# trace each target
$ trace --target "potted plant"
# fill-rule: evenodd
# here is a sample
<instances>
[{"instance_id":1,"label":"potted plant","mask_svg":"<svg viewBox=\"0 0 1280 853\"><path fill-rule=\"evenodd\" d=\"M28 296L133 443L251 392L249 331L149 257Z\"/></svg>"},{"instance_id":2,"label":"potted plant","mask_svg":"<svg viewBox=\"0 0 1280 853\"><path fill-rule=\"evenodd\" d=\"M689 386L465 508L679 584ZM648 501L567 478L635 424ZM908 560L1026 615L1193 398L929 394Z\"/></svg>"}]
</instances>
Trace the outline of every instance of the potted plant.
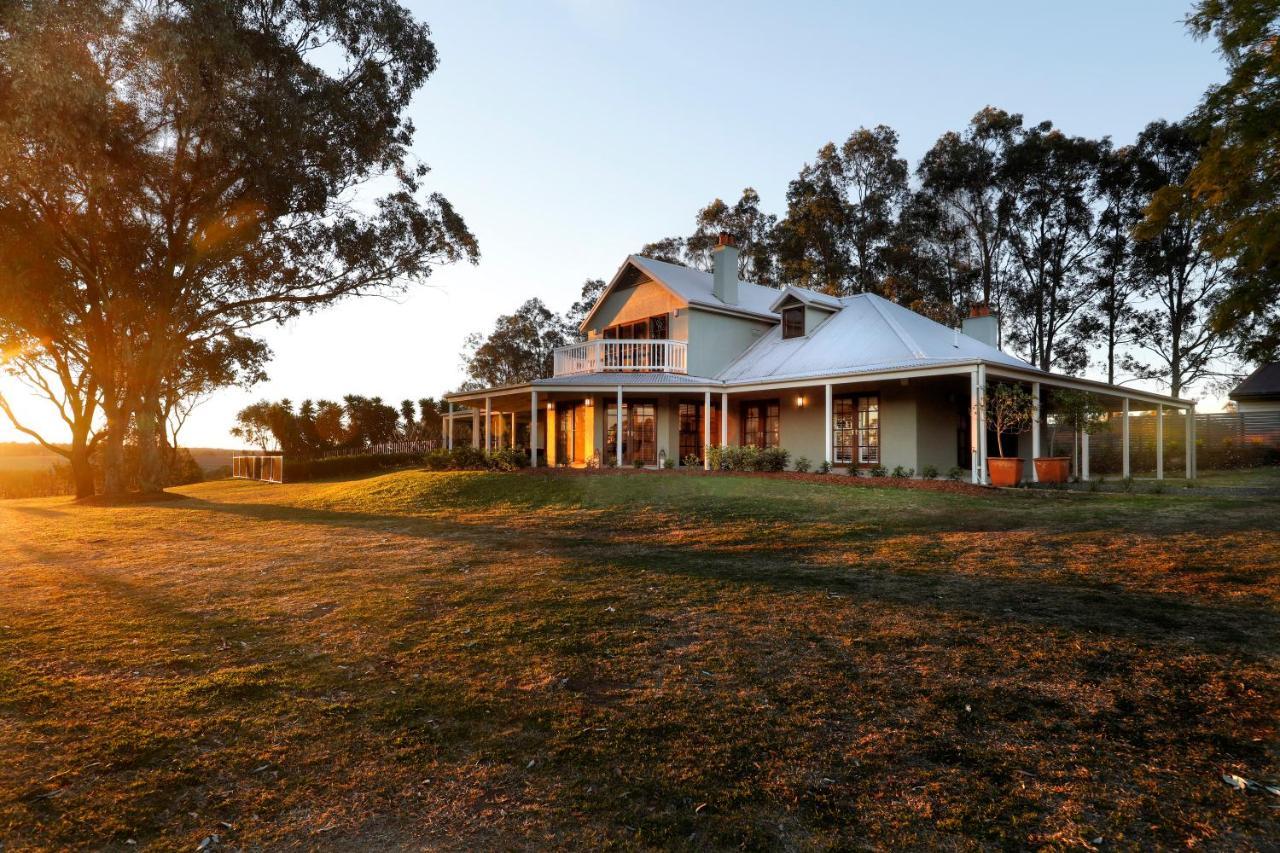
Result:
<instances>
[{"instance_id":1,"label":"potted plant","mask_svg":"<svg viewBox=\"0 0 1280 853\"><path fill-rule=\"evenodd\" d=\"M1072 450L1069 456L1038 457L1034 460L1038 481L1048 483L1063 483L1067 481L1075 465L1079 447L1079 437L1082 432L1093 434L1104 427L1103 418L1106 412L1093 393L1069 389L1054 389L1050 398L1050 450L1054 447L1058 427L1067 427L1072 433Z\"/></svg>"},{"instance_id":2,"label":"potted plant","mask_svg":"<svg viewBox=\"0 0 1280 853\"><path fill-rule=\"evenodd\" d=\"M1019 384L1000 383L989 388L984 396L988 420L996 434L998 455L987 459L988 471L992 485L1008 487L1017 485L1022 479L1023 460L1018 457L1004 457L1002 436L1025 432L1032 421L1033 413L1033 401L1029 392Z\"/></svg>"}]
</instances>

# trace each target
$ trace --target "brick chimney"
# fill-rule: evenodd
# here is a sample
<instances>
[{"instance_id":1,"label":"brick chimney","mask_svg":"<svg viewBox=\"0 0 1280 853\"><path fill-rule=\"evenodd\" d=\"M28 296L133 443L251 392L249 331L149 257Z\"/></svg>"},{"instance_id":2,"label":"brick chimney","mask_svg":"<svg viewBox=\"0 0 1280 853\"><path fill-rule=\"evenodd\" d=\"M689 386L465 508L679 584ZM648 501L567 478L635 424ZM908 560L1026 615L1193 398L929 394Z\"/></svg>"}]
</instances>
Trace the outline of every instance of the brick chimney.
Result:
<instances>
[{"instance_id":1,"label":"brick chimney","mask_svg":"<svg viewBox=\"0 0 1280 853\"><path fill-rule=\"evenodd\" d=\"M738 304L738 266L739 252L733 236L727 232L720 232L716 246L712 254L713 276L713 294L724 303L734 305Z\"/></svg>"},{"instance_id":2,"label":"brick chimney","mask_svg":"<svg viewBox=\"0 0 1280 853\"><path fill-rule=\"evenodd\" d=\"M999 330L998 317L992 313L989 305L985 302L975 301L970 303L969 316L962 321L961 333L999 350Z\"/></svg>"}]
</instances>

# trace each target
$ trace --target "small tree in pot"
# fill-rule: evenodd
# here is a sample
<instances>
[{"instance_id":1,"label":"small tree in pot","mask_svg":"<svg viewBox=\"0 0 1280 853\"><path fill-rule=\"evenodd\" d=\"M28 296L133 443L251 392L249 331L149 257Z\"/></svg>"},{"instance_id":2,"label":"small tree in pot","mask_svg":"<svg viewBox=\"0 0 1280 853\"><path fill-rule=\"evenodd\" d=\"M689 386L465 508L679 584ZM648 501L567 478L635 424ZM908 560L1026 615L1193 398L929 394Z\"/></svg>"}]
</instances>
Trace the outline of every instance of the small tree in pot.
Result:
<instances>
[{"instance_id":1,"label":"small tree in pot","mask_svg":"<svg viewBox=\"0 0 1280 853\"><path fill-rule=\"evenodd\" d=\"M1023 461L1020 457L1005 457L1003 450L1003 435L1014 435L1025 432L1032 421L1034 404L1031 394L1020 384L999 383L987 389L984 395L987 419L996 434L998 456L988 458L987 463L992 485L1001 486L1014 486L1021 481Z\"/></svg>"},{"instance_id":2,"label":"small tree in pot","mask_svg":"<svg viewBox=\"0 0 1280 853\"><path fill-rule=\"evenodd\" d=\"M1105 428L1104 417L1108 414L1096 396L1090 392L1067 389L1054 389L1050 398L1050 406L1052 417L1050 444L1052 448L1058 427L1067 427L1072 433L1072 449L1070 457L1045 457L1036 460L1038 479L1043 482L1065 482L1071 468L1079 469L1077 461L1081 434L1086 432L1091 435Z\"/></svg>"}]
</instances>

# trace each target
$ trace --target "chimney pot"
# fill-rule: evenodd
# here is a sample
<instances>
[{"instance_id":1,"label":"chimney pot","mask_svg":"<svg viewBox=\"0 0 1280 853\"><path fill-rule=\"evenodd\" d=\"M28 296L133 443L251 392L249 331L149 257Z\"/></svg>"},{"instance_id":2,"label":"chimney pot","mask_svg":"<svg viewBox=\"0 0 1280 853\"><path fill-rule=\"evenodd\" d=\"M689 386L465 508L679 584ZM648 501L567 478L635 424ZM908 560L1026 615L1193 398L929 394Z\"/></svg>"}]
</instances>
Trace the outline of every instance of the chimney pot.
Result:
<instances>
[{"instance_id":1,"label":"chimney pot","mask_svg":"<svg viewBox=\"0 0 1280 853\"><path fill-rule=\"evenodd\" d=\"M730 232L722 231L718 233L717 247L730 246L736 246L736 241L733 235Z\"/></svg>"},{"instance_id":2,"label":"chimney pot","mask_svg":"<svg viewBox=\"0 0 1280 853\"><path fill-rule=\"evenodd\" d=\"M969 317L973 318L990 316L991 312L990 307L985 301L971 301L969 309Z\"/></svg>"}]
</instances>

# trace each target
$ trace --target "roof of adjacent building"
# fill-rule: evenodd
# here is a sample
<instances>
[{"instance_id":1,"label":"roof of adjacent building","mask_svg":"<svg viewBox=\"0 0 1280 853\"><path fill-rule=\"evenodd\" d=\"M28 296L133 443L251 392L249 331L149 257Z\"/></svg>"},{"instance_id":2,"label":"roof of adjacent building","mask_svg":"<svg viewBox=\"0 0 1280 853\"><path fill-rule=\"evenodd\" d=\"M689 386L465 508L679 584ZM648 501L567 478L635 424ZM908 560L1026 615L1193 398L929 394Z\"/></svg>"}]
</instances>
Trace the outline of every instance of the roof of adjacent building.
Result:
<instances>
[{"instance_id":1,"label":"roof of adjacent building","mask_svg":"<svg viewBox=\"0 0 1280 853\"><path fill-rule=\"evenodd\" d=\"M772 328L715 378L729 382L795 379L919 366L980 361L1027 370L1037 370L1024 361L876 295L860 294L839 299L841 308L801 337L783 339L781 326Z\"/></svg>"},{"instance_id":2,"label":"roof of adjacent building","mask_svg":"<svg viewBox=\"0 0 1280 853\"><path fill-rule=\"evenodd\" d=\"M1280 398L1280 362L1275 362L1262 365L1238 385L1229 393L1229 397L1233 400L1267 398Z\"/></svg>"}]
</instances>

